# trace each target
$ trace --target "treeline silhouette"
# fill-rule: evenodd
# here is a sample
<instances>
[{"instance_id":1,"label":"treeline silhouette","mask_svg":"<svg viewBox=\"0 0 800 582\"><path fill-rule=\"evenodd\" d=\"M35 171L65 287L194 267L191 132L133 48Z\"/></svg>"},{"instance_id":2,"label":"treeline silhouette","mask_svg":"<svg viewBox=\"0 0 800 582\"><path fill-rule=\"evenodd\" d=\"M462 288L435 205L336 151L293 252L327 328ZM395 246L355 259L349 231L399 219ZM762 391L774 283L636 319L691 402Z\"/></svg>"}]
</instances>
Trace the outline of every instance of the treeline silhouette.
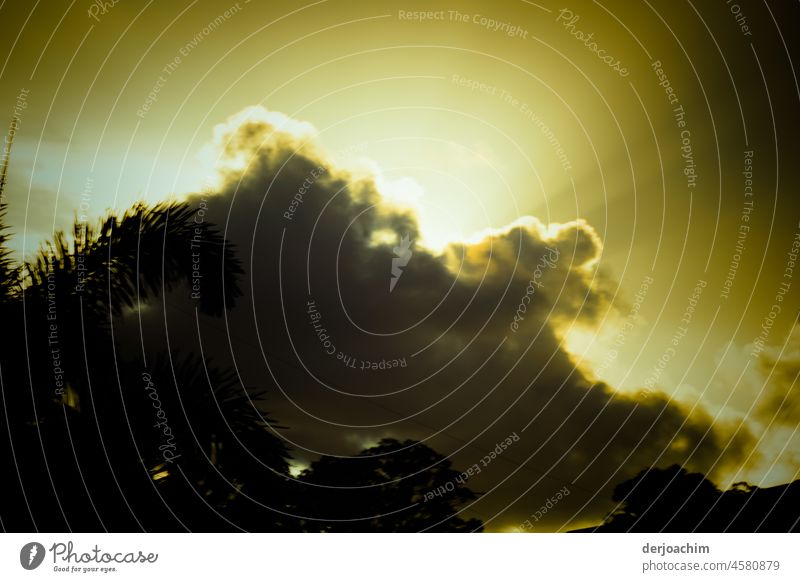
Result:
<instances>
[{"instance_id":1,"label":"treeline silhouette","mask_svg":"<svg viewBox=\"0 0 800 582\"><path fill-rule=\"evenodd\" d=\"M721 491L701 473L692 473L676 464L665 469L653 468L641 472L635 477L616 486L612 499L618 506L601 525L574 531L583 532L640 532L644 533L663 532L798 532L800 520L800 481L767 488L756 487L745 482L735 483L729 490Z\"/></svg>"},{"instance_id":2,"label":"treeline silhouette","mask_svg":"<svg viewBox=\"0 0 800 582\"><path fill-rule=\"evenodd\" d=\"M0 177L0 320L5 338L0 357L0 462L4 472L0 505L0 529L7 531L319 531L455 532L482 531L480 520L460 518L459 511L477 495L458 481L459 474L445 457L419 442L386 439L351 458L324 456L295 478L290 473L291 452L272 429L277 425L263 410L263 395L256 387L242 386L236 374L191 354L165 353L154 359L119 347L112 332L112 319L179 285L192 284L191 248L200 228L204 270L207 274L198 308L204 314L219 315L236 304L242 267L231 246L212 223L194 221L194 212L185 204L136 205L121 216L109 216L95 229L76 222L71 238L59 233L25 264L17 264L9 254L4 193L7 159ZM597 531L719 531L723 529L786 531L797 529L798 486L760 490L743 484L723 494L701 476L676 468L648 471L618 487L613 498L621 507ZM427 494L444 486L449 494L432 498Z\"/></svg>"}]
</instances>

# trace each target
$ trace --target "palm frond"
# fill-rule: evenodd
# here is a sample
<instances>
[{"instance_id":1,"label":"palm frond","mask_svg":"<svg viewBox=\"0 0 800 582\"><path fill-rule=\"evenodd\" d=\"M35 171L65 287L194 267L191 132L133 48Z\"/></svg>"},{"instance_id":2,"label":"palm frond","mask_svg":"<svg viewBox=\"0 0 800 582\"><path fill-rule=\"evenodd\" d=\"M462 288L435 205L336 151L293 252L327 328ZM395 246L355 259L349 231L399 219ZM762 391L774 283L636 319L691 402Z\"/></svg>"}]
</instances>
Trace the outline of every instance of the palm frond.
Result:
<instances>
[{"instance_id":1,"label":"palm frond","mask_svg":"<svg viewBox=\"0 0 800 582\"><path fill-rule=\"evenodd\" d=\"M140 203L131 208L120 218L110 214L95 228L75 223L71 245L63 232L56 233L53 240L43 246L37 256L26 264L27 276L26 286L28 291L42 293L48 283L56 283L58 288L83 295L85 305L107 316L121 314L125 308L134 308L173 289L182 282L191 288L193 282L201 281L201 290L193 294L197 299L199 308L205 313L217 315L234 305L241 292L237 281L243 272L232 244L224 239L212 223L194 221L195 213L186 203L166 202L150 206ZM192 275L198 268L202 269L201 278ZM199 261L193 257L193 253L199 253Z\"/></svg>"},{"instance_id":2,"label":"palm frond","mask_svg":"<svg viewBox=\"0 0 800 582\"><path fill-rule=\"evenodd\" d=\"M10 250L7 245L10 237L9 228L6 223L7 204L5 197L5 192L11 148L13 144L14 132L9 132L11 138L6 141L2 155L2 166L0 170L0 301L4 301L14 294L19 282L19 270L12 259ZM15 117L12 121L12 127L19 122Z\"/></svg>"}]
</instances>

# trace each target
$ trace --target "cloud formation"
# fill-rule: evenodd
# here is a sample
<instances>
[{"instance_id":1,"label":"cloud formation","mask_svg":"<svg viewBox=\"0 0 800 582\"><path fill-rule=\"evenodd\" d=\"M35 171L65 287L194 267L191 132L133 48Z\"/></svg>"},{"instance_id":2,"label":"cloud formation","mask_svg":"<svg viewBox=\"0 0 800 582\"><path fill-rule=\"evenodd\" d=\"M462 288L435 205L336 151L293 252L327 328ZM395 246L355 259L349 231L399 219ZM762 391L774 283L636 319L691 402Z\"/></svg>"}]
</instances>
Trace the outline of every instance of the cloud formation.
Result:
<instances>
[{"instance_id":1,"label":"cloud formation","mask_svg":"<svg viewBox=\"0 0 800 582\"><path fill-rule=\"evenodd\" d=\"M530 216L449 246L440 254L413 242L422 237L413 211L385 201L375 176L354 173L338 166L315 144L313 126L255 106L242 112L216 128L213 149L223 179L215 192L190 195L192 205L206 205L205 219L218 224L235 246L246 268L244 300L221 321L199 318L170 301L140 314L146 350L158 350L167 345L201 350L218 363L235 365L244 385L268 389L270 412L290 429L278 431L304 462L320 454L353 455L357 446L387 437L420 440L451 458L456 468L465 469L478 462L514 432L521 437L473 478L469 486L484 493L466 512L485 521L489 530L517 527L565 484L572 492L542 519L541 530L585 524L603 517L614 485L652 465L686 464L691 470L715 473L749 453L752 438L744 431L732 433L698 409L691 412L659 391L633 397L585 378L562 345L562 331L574 322L590 325L608 310L616 284L597 269L603 246L595 230L583 220L548 225ZM412 242L401 275L391 287L395 249L406 236ZM138 325L126 329L138 341Z\"/></svg>"},{"instance_id":2,"label":"cloud formation","mask_svg":"<svg viewBox=\"0 0 800 582\"><path fill-rule=\"evenodd\" d=\"M773 422L794 427L800 423L800 395L797 388L797 380L800 373L800 327L794 326L784 346L771 346L766 348L759 354L758 369L766 379L758 403L757 414L760 419L767 423Z\"/></svg>"}]
</instances>

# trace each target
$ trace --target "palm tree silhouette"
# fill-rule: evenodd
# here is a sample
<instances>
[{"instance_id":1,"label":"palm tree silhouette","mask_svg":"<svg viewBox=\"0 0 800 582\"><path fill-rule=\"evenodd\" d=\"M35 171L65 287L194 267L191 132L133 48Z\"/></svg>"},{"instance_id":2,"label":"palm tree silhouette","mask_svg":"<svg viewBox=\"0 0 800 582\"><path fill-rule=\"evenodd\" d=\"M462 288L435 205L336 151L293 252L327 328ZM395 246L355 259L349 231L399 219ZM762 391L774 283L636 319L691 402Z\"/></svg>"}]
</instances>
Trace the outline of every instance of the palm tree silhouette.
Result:
<instances>
[{"instance_id":1,"label":"palm tree silhouette","mask_svg":"<svg viewBox=\"0 0 800 582\"><path fill-rule=\"evenodd\" d=\"M419 443L384 441L362 453L356 462L322 456L298 481L289 476L290 452L276 432L281 428L263 411L264 393L243 385L235 371L217 368L205 358L168 349L149 355L144 347L120 343L115 335L115 322L170 294L170 302L195 302L185 290L194 283L192 252L202 252L202 293L192 307L200 314L216 316L233 307L241 293L238 282L243 271L234 249L211 222L201 220L187 203L136 204L121 215L109 214L94 228L75 222L70 236L58 231L29 261L16 262L9 248L5 195L7 155L0 176L0 320L6 340L0 355L0 425L0 465L7 468L0 500L0 529L7 531L401 531L473 531L482 528L480 521L460 519L456 510L476 495L461 485L445 498L420 502L426 492L447 485L459 475L440 454ZM336 518L380 515L386 504L407 507L403 512L350 523ZM323 485L357 486L342 497Z\"/></svg>"},{"instance_id":2,"label":"palm tree silhouette","mask_svg":"<svg viewBox=\"0 0 800 582\"><path fill-rule=\"evenodd\" d=\"M5 191L8 163L8 149L0 176L0 316L8 342L0 356L0 416L6 425L0 463L14 470L7 476L0 508L0 527L9 530L203 530L238 529L225 513L236 513L244 499L253 499L256 491L271 498L288 474L288 449L268 428L274 424L259 408L260 395L240 385L235 375L192 356L163 358L147 367L142 357L120 349L112 333L114 319L192 281L191 254L200 242L204 270L203 289L196 306L199 313L217 315L232 307L241 293L238 282L243 270L232 246L208 221L195 221L196 212L186 203L137 204L120 216L109 214L95 229L76 222L70 239L60 231L27 262L15 262L9 249ZM180 461L165 462L162 417L169 418L173 447ZM143 383L144 373L157 385L158 410ZM272 522L262 514L263 528ZM270 505L258 500L257 507Z\"/></svg>"}]
</instances>

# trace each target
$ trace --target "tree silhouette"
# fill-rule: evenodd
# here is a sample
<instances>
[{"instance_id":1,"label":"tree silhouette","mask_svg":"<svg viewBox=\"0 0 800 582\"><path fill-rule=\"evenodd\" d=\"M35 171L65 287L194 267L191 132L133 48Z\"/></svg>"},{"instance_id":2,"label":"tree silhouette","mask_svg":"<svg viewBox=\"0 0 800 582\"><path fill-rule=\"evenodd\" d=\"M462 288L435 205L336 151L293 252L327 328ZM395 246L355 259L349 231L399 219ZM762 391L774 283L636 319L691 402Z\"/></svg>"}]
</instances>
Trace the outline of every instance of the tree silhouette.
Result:
<instances>
[{"instance_id":1,"label":"tree silhouette","mask_svg":"<svg viewBox=\"0 0 800 582\"><path fill-rule=\"evenodd\" d=\"M719 497L720 493L716 486L699 473L691 473L677 464L665 469L653 469L642 471L635 477L615 487L612 500L622 506L612 517L612 522L626 529L649 531L658 531L666 526L669 519L671 531L691 531L697 528L707 511Z\"/></svg>"},{"instance_id":2,"label":"tree silhouette","mask_svg":"<svg viewBox=\"0 0 800 582\"><path fill-rule=\"evenodd\" d=\"M6 339L0 354L0 462L6 469L0 501L0 528L6 531L226 531L405 532L428 531L482 531L480 520L462 518L458 512L477 496L445 457L419 442L386 439L351 458L322 456L295 480L289 476L290 452L275 431L279 429L263 410L263 394L241 383L234 371L218 369L199 356L162 353L152 357L119 347L112 332L114 320L193 280L192 252L200 246L204 274L202 294L194 306L201 314L218 315L233 307L241 293L237 282L243 272L233 247L210 222L195 220L196 214L186 203L138 204L121 215L108 215L95 229L76 222L70 237L58 232L29 262L17 263L9 250L5 192L8 157L0 171L0 319ZM612 499L617 505L602 525L581 531L617 532L766 531L783 532L800 530L800 481L765 489L742 482L723 492L704 476L676 466L648 469L615 487Z\"/></svg>"},{"instance_id":3,"label":"tree silhouette","mask_svg":"<svg viewBox=\"0 0 800 582\"><path fill-rule=\"evenodd\" d=\"M226 513L243 513L241 506L257 493L274 504L288 475L288 452L281 440L269 432L270 420L260 410L260 394L240 385L232 372L217 369L195 356L161 358L146 367L143 357L119 348L112 333L113 319L192 280L192 252L202 252L203 288L196 306L200 313L216 315L233 306L241 292L237 282L243 271L232 246L210 222L195 220L196 212L184 203L138 204L120 216L108 215L95 229L75 222L71 238L59 232L29 262L15 263L8 248L9 233L5 223L7 158L0 175L0 317L7 340L0 356L0 417L5 425L0 443L0 462L7 468L0 505L0 527L6 530L164 531L239 529ZM266 509L258 515L262 529L281 525ZM172 439L166 439L160 416L166 417ZM165 458L167 448L178 457ZM145 377L156 386L148 390Z\"/></svg>"},{"instance_id":4,"label":"tree silhouette","mask_svg":"<svg viewBox=\"0 0 800 582\"><path fill-rule=\"evenodd\" d=\"M453 469L447 459L427 446L411 440L400 442L394 439L383 439L376 446L365 449L353 458L323 456L300 475L300 479L305 485L299 492L296 511L307 518L303 522L304 531L329 532L416 532L421 531L458 532L481 531L482 523L475 519L465 520L456 513L463 504L476 498L476 494L462 484L460 479L461 473Z\"/></svg>"},{"instance_id":5,"label":"tree silhouette","mask_svg":"<svg viewBox=\"0 0 800 582\"><path fill-rule=\"evenodd\" d=\"M233 370L218 370L197 356L177 357L173 363L162 357L155 361L147 374L147 384L152 384L151 394L157 394L159 408L165 411L165 422L175 439L167 439L162 431L152 431L152 425L140 427L136 439L149 460L150 472L166 502L172 510L183 515L185 524L192 530L219 531L229 530L268 531L297 529L296 523L285 511L285 500L289 492L289 452L283 440L271 432L278 427L258 406L263 400L263 393L242 386ZM141 409L138 414L153 417L153 401L141 399L141 378L136 378L125 388L138 397L131 398Z\"/></svg>"},{"instance_id":6,"label":"tree silhouette","mask_svg":"<svg viewBox=\"0 0 800 582\"><path fill-rule=\"evenodd\" d=\"M797 531L800 520L800 481L768 488L760 488L744 482L735 483L730 490L722 492L702 474L689 472L678 464L665 469L653 468L642 471L633 478L616 486L612 500L618 504L602 525L580 531L615 532L754 532L758 531L777 532Z\"/></svg>"},{"instance_id":7,"label":"tree silhouette","mask_svg":"<svg viewBox=\"0 0 800 582\"><path fill-rule=\"evenodd\" d=\"M442 455L419 443L385 440L351 460L324 456L296 481L288 475L290 452L274 431L280 428L263 412L263 393L242 385L234 371L218 369L197 355L161 352L154 355L115 343L114 320L183 285L192 284L192 254L200 241L204 279L201 297L194 306L201 313L217 315L236 304L242 270L233 248L210 222L195 220L196 213L185 203L138 204L120 216L109 215L94 228L76 222L70 236L57 232L30 261L15 263L8 248L8 232L5 222L5 166L0 187L0 316L8 342L0 353L0 417L6 426L0 444L0 462L7 470L0 499L0 528L9 531L368 531L480 531L481 522L459 518L457 509L476 495L457 481L460 475ZM445 495L431 495L440 486Z\"/></svg>"}]
</instances>

